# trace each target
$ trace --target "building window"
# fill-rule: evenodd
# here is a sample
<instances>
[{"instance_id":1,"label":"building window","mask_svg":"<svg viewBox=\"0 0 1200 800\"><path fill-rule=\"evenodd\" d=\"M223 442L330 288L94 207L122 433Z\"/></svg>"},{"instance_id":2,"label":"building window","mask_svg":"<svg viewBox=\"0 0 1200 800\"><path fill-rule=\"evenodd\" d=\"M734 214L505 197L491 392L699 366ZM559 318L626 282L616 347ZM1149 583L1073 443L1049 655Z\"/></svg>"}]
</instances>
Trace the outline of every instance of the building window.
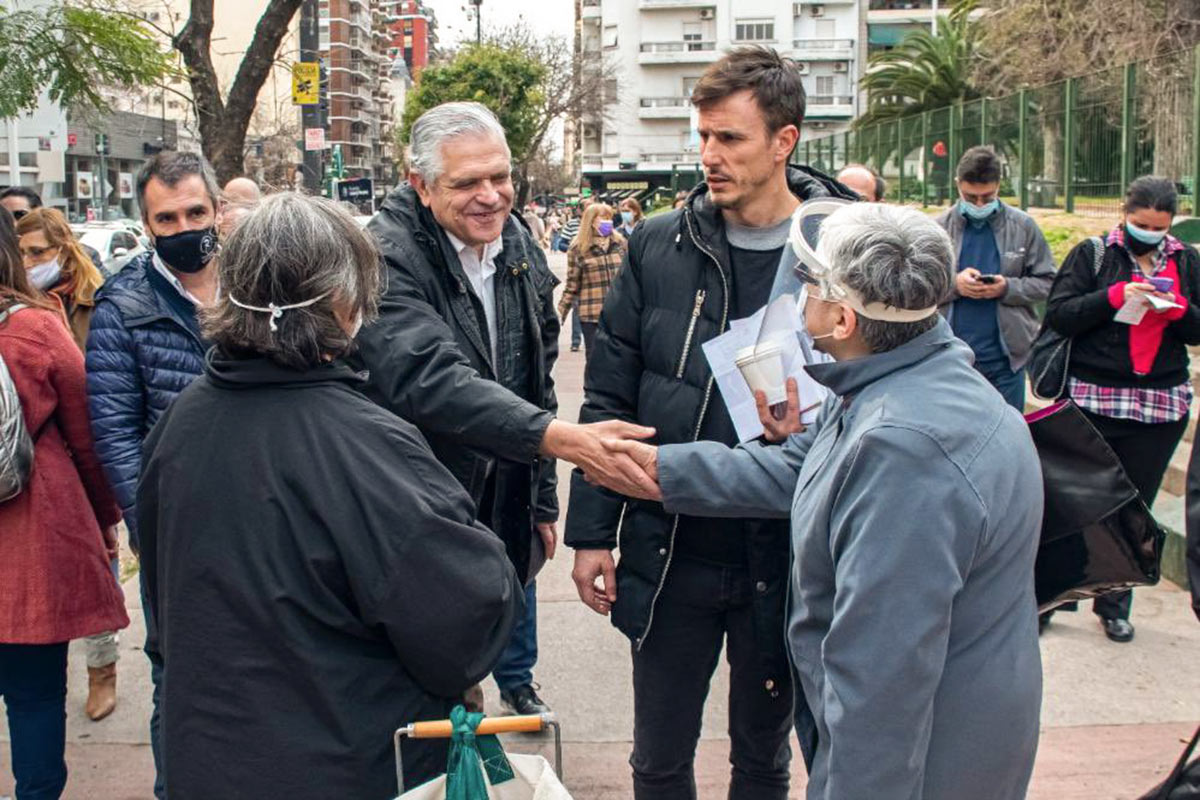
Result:
<instances>
[{"instance_id":1,"label":"building window","mask_svg":"<svg viewBox=\"0 0 1200 800\"><path fill-rule=\"evenodd\" d=\"M698 77L686 77L682 79L683 97L690 98L699 79Z\"/></svg>"},{"instance_id":2,"label":"building window","mask_svg":"<svg viewBox=\"0 0 1200 800\"><path fill-rule=\"evenodd\" d=\"M614 48L618 46L618 29L617 25L606 25L603 29L603 39L602 43L604 48Z\"/></svg>"},{"instance_id":3,"label":"building window","mask_svg":"<svg viewBox=\"0 0 1200 800\"><path fill-rule=\"evenodd\" d=\"M818 96L832 96L834 93L834 76L816 76L816 90L815 94Z\"/></svg>"},{"instance_id":4,"label":"building window","mask_svg":"<svg viewBox=\"0 0 1200 800\"><path fill-rule=\"evenodd\" d=\"M755 19L738 19L735 25L735 40L743 42L756 41L771 41L775 40L774 29L774 24L773 20Z\"/></svg>"},{"instance_id":5,"label":"building window","mask_svg":"<svg viewBox=\"0 0 1200 800\"><path fill-rule=\"evenodd\" d=\"M618 96L618 83L617 79L606 79L603 88L604 102L607 104L613 104L617 102Z\"/></svg>"}]
</instances>

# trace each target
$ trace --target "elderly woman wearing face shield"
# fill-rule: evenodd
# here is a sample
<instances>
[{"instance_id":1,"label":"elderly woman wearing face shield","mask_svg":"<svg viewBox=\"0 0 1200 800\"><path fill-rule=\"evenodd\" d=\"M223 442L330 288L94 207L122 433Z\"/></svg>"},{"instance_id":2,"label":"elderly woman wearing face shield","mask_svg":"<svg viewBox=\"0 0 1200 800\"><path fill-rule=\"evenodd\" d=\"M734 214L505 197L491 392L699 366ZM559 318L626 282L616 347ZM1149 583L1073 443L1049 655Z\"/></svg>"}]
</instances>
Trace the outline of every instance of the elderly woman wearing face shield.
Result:
<instances>
[{"instance_id":1,"label":"elderly woman wearing face shield","mask_svg":"<svg viewBox=\"0 0 1200 800\"><path fill-rule=\"evenodd\" d=\"M341 362L362 322L375 315L380 277L375 245L346 212L329 201L286 193L269 197L239 223L218 257L222 296L202 321L211 349L203 373L175 400L147 438L138 505L149 624L156 629L164 664L163 740L168 796L181 797L389 798L398 793L390 736L405 721L444 718L464 691L492 671L523 608L522 592L500 539L475 522L471 499L433 455L416 429L360 394L364 378ZM405 784L420 783L445 769L445 745L420 744L404 753Z\"/></svg>"},{"instance_id":2,"label":"elderly woman wearing face shield","mask_svg":"<svg viewBox=\"0 0 1200 800\"><path fill-rule=\"evenodd\" d=\"M816 347L834 359L806 369L832 393L817 422L779 446L755 442L733 449L711 442L655 447L627 441L608 444L635 457L658 482L667 512L708 516L790 516L792 526L793 560L787 639L802 695L797 700L797 729L809 769L808 797L1019 800L1025 796L1037 746L1041 688L1033 573L1043 507L1042 476L1036 453L1024 421L972 367L971 353L936 312L948 289L954 255L949 238L933 220L913 210L874 204L846 205L820 201L802 205L792 239L809 286L802 313ZM612 486L620 492L636 494L634 487Z\"/></svg>"}]
</instances>

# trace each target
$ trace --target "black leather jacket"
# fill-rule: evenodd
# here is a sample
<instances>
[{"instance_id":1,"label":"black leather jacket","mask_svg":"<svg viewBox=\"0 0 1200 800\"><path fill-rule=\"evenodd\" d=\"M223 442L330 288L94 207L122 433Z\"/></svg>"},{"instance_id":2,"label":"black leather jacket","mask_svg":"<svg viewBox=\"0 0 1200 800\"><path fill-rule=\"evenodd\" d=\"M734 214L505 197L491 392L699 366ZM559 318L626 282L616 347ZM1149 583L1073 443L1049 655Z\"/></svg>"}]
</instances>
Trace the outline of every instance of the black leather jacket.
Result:
<instances>
[{"instance_id":1,"label":"black leather jacket","mask_svg":"<svg viewBox=\"0 0 1200 800\"><path fill-rule=\"evenodd\" d=\"M368 227L378 241L385 265L385 288L378 321L362 329L352 363L369 371L368 396L421 429L435 454L480 505L489 477L495 481L491 527L504 540L520 578L527 583L545 560L533 523L553 521L558 517L554 461L537 455L541 440L558 407L552 375L560 326L552 299L557 280L549 270L543 253L517 215L510 215L502 234L502 252L496 257L497 361L493 362L483 310L444 231L407 182L392 192Z\"/></svg>"}]
</instances>

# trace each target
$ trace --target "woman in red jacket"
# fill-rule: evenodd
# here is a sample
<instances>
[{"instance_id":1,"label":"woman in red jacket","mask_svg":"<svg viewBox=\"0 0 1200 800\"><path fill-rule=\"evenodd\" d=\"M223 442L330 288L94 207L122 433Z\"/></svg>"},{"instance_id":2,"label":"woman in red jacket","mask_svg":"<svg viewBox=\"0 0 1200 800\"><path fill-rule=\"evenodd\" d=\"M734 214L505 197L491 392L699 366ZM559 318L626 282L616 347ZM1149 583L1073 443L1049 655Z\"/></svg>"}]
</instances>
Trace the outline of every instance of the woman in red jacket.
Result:
<instances>
[{"instance_id":1,"label":"woman in red jacket","mask_svg":"<svg viewBox=\"0 0 1200 800\"><path fill-rule=\"evenodd\" d=\"M65 785L67 772L64 760L67 646L70 640L129 625L121 595L109 571L108 552L115 548L115 526L121 516L94 452L86 403L84 361L58 310L30 289L21 260L11 216L0 212L0 348L0 352L17 391L26 426L35 443L34 467L26 490L0 505L0 694L7 708L16 796L22 800L59 798Z\"/></svg>"}]
</instances>

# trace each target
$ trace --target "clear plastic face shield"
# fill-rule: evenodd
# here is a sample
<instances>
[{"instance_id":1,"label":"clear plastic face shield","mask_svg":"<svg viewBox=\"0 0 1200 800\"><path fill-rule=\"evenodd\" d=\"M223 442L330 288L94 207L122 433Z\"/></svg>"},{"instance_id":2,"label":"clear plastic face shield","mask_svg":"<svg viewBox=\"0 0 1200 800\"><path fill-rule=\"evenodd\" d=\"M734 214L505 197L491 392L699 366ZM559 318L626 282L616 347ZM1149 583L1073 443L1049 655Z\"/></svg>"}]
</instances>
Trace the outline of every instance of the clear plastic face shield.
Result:
<instances>
[{"instance_id":1,"label":"clear plastic face shield","mask_svg":"<svg viewBox=\"0 0 1200 800\"><path fill-rule=\"evenodd\" d=\"M866 302L859 293L835 280L827 248L823 247L821 238L825 221L842 209L853 204L849 201L829 199L805 203L795 213L789 239L792 258L790 269L785 269L789 253L786 247L772 291L772 301L786 293L795 295L801 313L807 293L827 302L844 303L861 316L876 321L903 323L920 321L937 313L937 306L919 309L905 309L878 302Z\"/></svg>"}]
</instances>

